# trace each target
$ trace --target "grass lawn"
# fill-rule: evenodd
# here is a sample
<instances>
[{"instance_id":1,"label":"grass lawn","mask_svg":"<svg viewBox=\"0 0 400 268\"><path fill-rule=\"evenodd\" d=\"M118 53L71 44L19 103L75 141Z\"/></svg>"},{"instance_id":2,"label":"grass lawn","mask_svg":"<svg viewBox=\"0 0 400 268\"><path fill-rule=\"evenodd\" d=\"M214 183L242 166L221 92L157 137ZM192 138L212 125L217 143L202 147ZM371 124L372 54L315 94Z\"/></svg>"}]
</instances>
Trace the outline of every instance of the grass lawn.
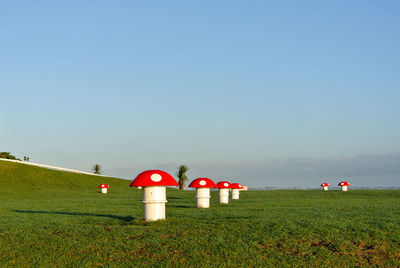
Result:
<instances>
[{"instance_id":1,"label":"grass lawn","mask_svg":"<svg viewBox=\"0 0 400 268\"><path fill-rule=\"evenodd\" d=\"M229 205L219 205L217 192L212 192L211 209L196 209L195 204L195 192L167 189L166 220L148 223L142 220L143 208L141 201L141 190L128 187L129 181L67 173L0 161L0 266L35 266L39 267L60 266L153 266L242 267L345 266L350 267L361 266L400 267L400 191L370 191L364 190L344 192L336 191L257 191L241 192L240 200L231 200ZM100 194L96 186L104 182L112 186L107 195Z\"/></svg>"}]
</instances>

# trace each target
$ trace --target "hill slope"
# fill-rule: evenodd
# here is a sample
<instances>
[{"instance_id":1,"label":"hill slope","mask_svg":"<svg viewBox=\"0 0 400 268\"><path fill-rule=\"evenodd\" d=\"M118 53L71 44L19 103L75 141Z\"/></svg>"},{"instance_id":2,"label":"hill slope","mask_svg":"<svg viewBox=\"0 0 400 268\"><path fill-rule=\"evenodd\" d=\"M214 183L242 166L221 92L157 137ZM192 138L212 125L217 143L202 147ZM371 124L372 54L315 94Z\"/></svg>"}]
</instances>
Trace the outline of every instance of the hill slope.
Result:
<instances>
[{"instance_id":1,"label":"hill slope","mask_svg":"<svg viewBox=\"0 0 400 268\"><path fill-rule=\"evenodd\" d=\"M109 184L114 189L123 190L128 191L129 180L126 180L100 176L93 176L89 175L72 173L47 169L18 163L10 162L0 161L0 192L13 193L17 193L29 191L32 192L38 192L42 191L47 192L52 191L73 192L77 191L84 192L92 191L99 185L103 183Z\"/></svg>"}]
</instances>

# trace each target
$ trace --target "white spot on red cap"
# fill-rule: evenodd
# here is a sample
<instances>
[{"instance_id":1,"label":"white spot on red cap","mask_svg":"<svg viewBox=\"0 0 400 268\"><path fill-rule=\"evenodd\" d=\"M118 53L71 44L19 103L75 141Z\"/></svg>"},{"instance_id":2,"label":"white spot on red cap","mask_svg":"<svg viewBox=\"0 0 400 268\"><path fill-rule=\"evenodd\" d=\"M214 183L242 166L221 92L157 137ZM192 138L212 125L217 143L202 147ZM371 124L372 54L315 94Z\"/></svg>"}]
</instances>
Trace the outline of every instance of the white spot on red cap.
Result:
<instances>
[{"instance_id":1,"label":"white spot on red cap","mask_svg":"<svg viewBox=\"0 0 400 268\"><path fill-rule=\"evenodd\" d=\"M230 185L228 183L224 183L224 186L227 187Z\"/></svg>"},{"instance_id":2,"label":"white spot on red cap","mask_svg":"<svg viewBox=\"0 0 400 268\"><path fill-rule=\"evenodd\" d=\"M199 184L202 186L206 185L206 181L204 180L200 180Z\"/></svg>"},{"instance_id":3,"label":"white spot on red cap","mask_svg":"<svg viewBox=\"0 0 400 268\"><path fill-rule=\"evenodd\" d=\"M162 178L160 174L154 173L156 174L152 174L150 177L151 180L155 182L157 182L161 181Z\"/></svg>"}]
</instances>

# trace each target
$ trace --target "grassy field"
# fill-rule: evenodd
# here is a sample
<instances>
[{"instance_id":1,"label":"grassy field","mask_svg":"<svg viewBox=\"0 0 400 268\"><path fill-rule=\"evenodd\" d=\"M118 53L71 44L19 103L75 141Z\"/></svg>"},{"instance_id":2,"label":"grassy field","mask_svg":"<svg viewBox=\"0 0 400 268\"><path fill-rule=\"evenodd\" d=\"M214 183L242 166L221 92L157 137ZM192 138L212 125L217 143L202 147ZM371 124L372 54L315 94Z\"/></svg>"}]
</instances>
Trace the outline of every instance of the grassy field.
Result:
<instances>
[{"instance_id":1,"label":"grassy field","mask_svg":"<svg viewBox=\"0 0 400 268\"><path fill-rule=\"evenodd\" d=\"M195 209L195 192L167 189L167 220L149 223L142 221L143 207L141 201L141 190L128 187L129 181L60 172L0 161L0 266L35 266L39 267L62 266L149 266L243 267L344 266L348 267L365 266L400 267L400 191L350 191L346 193L338 191L264 191L242 192L239 200L231 200L229 205L219 205L217 192L212 192L211 209ZM106 195L98 193L97 185L107 183L112 187Z\"/></svg>"}]
</instances>

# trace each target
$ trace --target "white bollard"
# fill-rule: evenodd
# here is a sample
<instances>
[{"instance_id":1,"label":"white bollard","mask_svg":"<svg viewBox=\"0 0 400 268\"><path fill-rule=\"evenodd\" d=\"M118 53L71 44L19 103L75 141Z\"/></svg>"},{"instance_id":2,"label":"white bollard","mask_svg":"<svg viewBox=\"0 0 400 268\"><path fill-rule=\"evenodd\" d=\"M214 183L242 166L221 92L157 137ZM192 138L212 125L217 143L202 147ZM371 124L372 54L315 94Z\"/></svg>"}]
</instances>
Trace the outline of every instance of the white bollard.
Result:
<instances>
[{"instance_id":1,"label":"white bollard","mask_svg":"<svg viewBox=\"0 0 400 268\"><path fill-rule=\"evenodd\" d=\"M107 189L110 188L109 185L105 184L101 184L98 188L102 189L101 190L101 193L106 194L107 193Z\"/></svg>"},{"instance_id":2,"label":"white bollard","mask_svg":"<svg viewBox=\"0 0 400 268\"><path fill-rule=\"evenodd\" d=\"M165 219L165 203L167 203L166 196L166 186L148 186L143 188L143 193L144 213L144 219L147 221L154 221L162 219Z\"/></svg>"},{"instance_id":3,"label":"white bollard","mask_svg":"<svg viewBox=\"0 0 400 268\"><path fill-rule=\"evenodd\" d=\"M339 182L338 186L340 186L342 191L346 191L348 190L348 186L350 186L349 182L345 181L340 181L342 182Z\"/></svg>"},{"instance_id":4,"label":"white bollard","mask_svg":"<svg viewBox=\"0 0 400 268\"><path fill-rule=\"evenodd\" d=\"M325 183L327 182L323 183L322 182L321 186L321 188L322 186L324 191L328 191L328 187L330 187L329 183Z\"/></svg>"},{"instance_id":5,"label":"white bollard","mask_svg":"<svg viewBox=\"0 0 400 268\"><path fill-rule=\"evenodd\" d=\"M166 196L166 186L178 186L178 184L172 176L166 172L159 170L148 170L141 173L130 183L129 187L142 187L143 191L143 197L142 201L144 205L144 220L149 221L154 221L162 219L165 219L165 203L167 203Z\"/></svg>"},{"instance_id":6,"label":"white bollard","mask_svg":"<svg viewBox=\"0 0 400 268\"><path fill-rule=\"evenodd\" d=\"M196 201L197 208L209 208L210 206L210 197L211 199L210 192L210 188L196 188Z\"/></svg>"},{"instance_id":7,"label":"white bollard","mask_svg":"<svg viewBox=\"0 0 400 268\"><path fill-rule=\"evenodd\" d=\"M225 181L221 181L217 183L217 188L219 188L219 200L220 204L228 204L229 202L229 193L232 187L230 182Z\"/></svg>"},{"instance_id":8,"label":"white bollard","mask_svg":"<svg viewBox=\"0 0 400 268\"><path fill-rule=\"evenodd\" d=\"M232 199L237 199L235 200L239 199L240 190L238 189L232 189Z\"/></svg>"},{"instance_id":9,"label":"white bollard","mask_svg":"<svg viewBox=\"0 0 400 268\"><path fill-rule=\"evenodd\" d=\"M228 204L229 202L229 190L231 189L227 188L220 188L219 191L219 200L220 204Z\"/></svg>"},{"instance_id":10,"label":"white bollard","mask_svg":"<svg viewBox=\"0 0 400 268\"><path fill-rule=\"evenodd\" d=\"M210 197L211 199L210 192L210 188L216 188L217 186L211 179L207 178L197 178L190 183L188 187L192 188L196 188L196 207L199 208L209 208L210 206Z\"/></svg>"},{"instance_id":11,"label":"white bollard","mask_svg":"<svg viewBox=\"0 0 400 268\"><path fill-rule=\"evenodd\" d=\"M239 198L240 190L244 188L243 187L240 183L233 183L231 184L232 192L232 199L234 199L238 200Z\"/></svg>"}]
</instances>

